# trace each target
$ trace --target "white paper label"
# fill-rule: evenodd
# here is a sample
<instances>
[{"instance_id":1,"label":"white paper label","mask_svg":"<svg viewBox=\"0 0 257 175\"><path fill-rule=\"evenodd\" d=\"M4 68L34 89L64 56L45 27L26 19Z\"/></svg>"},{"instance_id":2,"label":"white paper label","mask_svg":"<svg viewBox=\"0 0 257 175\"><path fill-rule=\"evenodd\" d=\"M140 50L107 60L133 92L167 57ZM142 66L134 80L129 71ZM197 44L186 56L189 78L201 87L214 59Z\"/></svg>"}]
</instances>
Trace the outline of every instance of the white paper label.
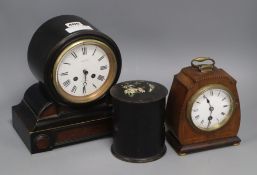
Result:
<instances>
[{"instance_id":1,"label":"white paper label","mask_svg":"<svg viewBox=\"0 0 257 175\"><path fill-rule=\"evenodd\" d=\"M93 28L87 25L85 25L80 22L72 22L64 24L69 28L64 29L69 33L71 33L81 30L93 30Z\"/></svg>"}]
</instances>

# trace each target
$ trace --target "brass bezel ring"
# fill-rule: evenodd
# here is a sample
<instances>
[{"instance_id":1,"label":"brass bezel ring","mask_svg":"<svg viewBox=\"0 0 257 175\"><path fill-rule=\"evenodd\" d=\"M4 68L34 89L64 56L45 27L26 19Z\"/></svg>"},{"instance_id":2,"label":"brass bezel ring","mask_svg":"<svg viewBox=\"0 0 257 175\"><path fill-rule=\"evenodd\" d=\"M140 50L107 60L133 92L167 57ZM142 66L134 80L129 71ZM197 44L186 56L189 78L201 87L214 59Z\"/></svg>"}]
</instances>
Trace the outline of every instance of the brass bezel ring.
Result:
<instances>
[{"instance_id":1,"label":"brass bezel ring","mask_svg":"<svg viewBox=\"0 0 257 175\"><path fill-rule=\"evenodd\" d=\"M55 88L58 94L63 98L69 102L74 103L80 104L83 103L91 102L101 97L110 88L114 81L117 74L117 62L116 57L112 49L106 44L98 40L90 39L83 39L78 41L77 41L68 45L59 55L55 61L52 73L52 80ZM57 69L59 64L63 58L64 55L69 51L79 45L94 45L99 47L104 50L109 59L110 71L106 80L104 83L98 90L91 94L84 96L73 96L64 91L60 84L59 84L57 75Z\"/></svg>"},{"instance_id":2,"label":"brass bezel ring","mask_svg":"<svg viewBox=\"0 0 257 175\"><path fill-rule=\"evenodd\" d=\"M205 86L201 88L192 96L188 102L187 107L187 116L188 120L193 127L198 130L206 132L210 132L215 131L220 129L227 124L233 113L235 108L235 101L234 97L232 93L228 88L223 85L219 84L211 84L206 86ZM209 128L202 128L198 127L193 123L191 113L193 105L196 99L201 95L211 89L221 89L227 92L229 96L231 103L231 107L228 113L225 117L225 120L222 121L222 123L214 125L213 127Z\"/></svg>"}]
</instances>

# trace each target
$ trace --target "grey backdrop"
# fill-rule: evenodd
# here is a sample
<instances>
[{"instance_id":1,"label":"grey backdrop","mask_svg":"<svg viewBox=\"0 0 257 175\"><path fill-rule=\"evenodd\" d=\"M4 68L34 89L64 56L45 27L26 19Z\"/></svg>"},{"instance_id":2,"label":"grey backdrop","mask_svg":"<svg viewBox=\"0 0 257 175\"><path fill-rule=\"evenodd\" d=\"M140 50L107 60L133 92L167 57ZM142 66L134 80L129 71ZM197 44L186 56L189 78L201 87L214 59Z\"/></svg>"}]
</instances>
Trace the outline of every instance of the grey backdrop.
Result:
<instances>
[{"instance_id":1,"label":"grey backdrop","mask_svg":"<svg viewBox=\"0 0 257 175\"><path fill-rule=\"evenodd\" d=\"M202 175L233 174L257 174L257 119L256 115L257 67L257 0L251 0L106 0L43 0L39 1L33 0L0 0L0 118L0 174L6 175L25 174L51 175L56 174L68 175L104 174L118 175L125 174L141 175L145 174L149 175L194 174ZM179 72L181 68L189 65L192 58L199 56L209 56L215 59L218 67L222 67L238 80L238 87L241 103L242 121L239 134L243 143L237 147L230 147L203 152L182 157L178 156L167 143L167 152L163 158L155 162L143 164L136 164L123 162L113 157L110 151L112 139L108 138L75 145L40 154L31 155L12 127L11 122L11 106L20 102L25 91L29 86L37 81L31 73L27 65L26 54L28 45L32 35L41 24L50 18L62 14L73 14L83 17L116 41L121 51L123 59L123 66L120 81L135 79L142 79L155 81L163 84L169 89L173 79L173 75Z\"/></svg>"}]
</instances>

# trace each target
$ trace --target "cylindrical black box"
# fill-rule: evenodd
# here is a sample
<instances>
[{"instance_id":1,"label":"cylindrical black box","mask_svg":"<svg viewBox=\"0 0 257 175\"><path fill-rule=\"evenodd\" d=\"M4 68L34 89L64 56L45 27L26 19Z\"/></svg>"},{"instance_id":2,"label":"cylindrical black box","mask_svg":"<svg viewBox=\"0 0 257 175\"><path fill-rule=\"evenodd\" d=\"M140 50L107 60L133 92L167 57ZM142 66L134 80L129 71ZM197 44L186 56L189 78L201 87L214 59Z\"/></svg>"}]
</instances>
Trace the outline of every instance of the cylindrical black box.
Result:
<instances>
[{"instance_id":1,"label":"cylindrical black box","mask_svg":"<svg viewBox=\"0 0 257 175\"><path fill-rule=\"evenodd\" d=\"M117 84L111 88L110 92L113 99L114 114L113 117L114 127L113 144L111 149L113 154L119 159L131 162L147 162L156 160L163 156L166 151L165 142L164 109L165 111L165 98L168 92L166 88L160 84L154 82L138 80L139 81L129 81Z\"/></svg>"}]
</instances>

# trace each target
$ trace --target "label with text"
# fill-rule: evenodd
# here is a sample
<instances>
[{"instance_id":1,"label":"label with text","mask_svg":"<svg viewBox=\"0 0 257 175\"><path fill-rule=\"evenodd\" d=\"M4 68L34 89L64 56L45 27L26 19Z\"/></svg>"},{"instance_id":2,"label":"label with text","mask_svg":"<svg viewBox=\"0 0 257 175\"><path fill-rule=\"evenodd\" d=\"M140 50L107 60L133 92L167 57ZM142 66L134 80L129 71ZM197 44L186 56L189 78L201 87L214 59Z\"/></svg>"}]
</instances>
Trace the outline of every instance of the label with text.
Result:
<instances>
[{"instance_id":1,"label":"label with text","mask_svg":"<svg viewBox=\"0 0 257 175\"><path fill-rule=\"evenodd\" d=\"M68 27L65 29L68 33L72 33L80 30L93 30L93 28L87 25L85 25L80 22L72 22L64 24Z\"/></svg>"}]
</instances>

